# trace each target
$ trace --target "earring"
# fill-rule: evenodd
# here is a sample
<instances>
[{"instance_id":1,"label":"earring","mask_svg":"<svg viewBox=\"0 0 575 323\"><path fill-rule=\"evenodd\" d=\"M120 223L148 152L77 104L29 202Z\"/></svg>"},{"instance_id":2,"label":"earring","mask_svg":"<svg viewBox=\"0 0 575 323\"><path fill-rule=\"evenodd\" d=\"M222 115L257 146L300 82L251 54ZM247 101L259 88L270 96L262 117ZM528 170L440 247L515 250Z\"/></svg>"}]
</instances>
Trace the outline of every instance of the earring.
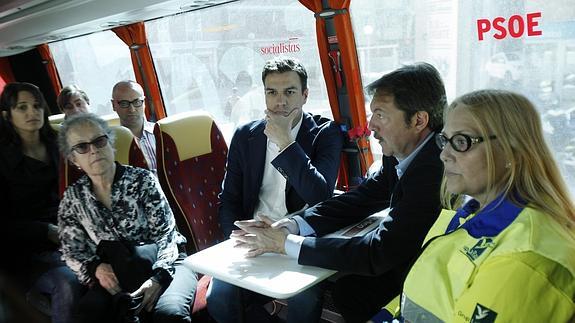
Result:
<instances>
[{"instance_id":1,"label":"earring","mask_svg":"<svg viewBox=\"0 0 575 323\"><path fill-rule=\"evenodd\" d=\"M508 169L511 167L511 162L507 162L505 165L505 168Z\"/></svg>"}]
</instances>

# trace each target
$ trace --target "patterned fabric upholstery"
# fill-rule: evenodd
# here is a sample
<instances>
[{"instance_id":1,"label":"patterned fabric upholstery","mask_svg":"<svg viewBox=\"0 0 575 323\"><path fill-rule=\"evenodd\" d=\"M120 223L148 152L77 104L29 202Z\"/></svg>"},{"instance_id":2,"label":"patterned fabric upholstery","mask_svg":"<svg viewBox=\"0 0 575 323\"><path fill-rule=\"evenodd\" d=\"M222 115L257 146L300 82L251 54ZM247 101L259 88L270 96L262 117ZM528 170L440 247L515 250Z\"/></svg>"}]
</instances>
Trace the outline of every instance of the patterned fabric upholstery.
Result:
<instances>
[{"instance_id":1,"label":"patterned fabric upholstery","mask_svg":"<svg viewBox=\"0 0 575 323\"><path fill-rule=\"evenodd\" d=\"M122 126L112 126L111 129L115 132L116 138L114 145L115 153L115 160L122 164L132 165L133 166L148 169L143 153L137 144L130 130ZM66 188L80 178L84 173L75 166L63 158L61 158L59 167L60 175L59 192L62 197Z\"/></svg>"},{"instance_id":2,"label":"patterned fabric upholstery","mask_svg":"<svg viewBox=\"0 0 575 323\"><path fill-rule=\"evenodd\" d=\"M211 117L205 112L195 112L182 113L168 117L157 122L154 132L157 143L158 177L172 208L180 231L188 240L188 253L192 253L206 248L222 241L223 237L220 228L217 214L218 206L218 196L225 171L225 165L227 153L227 146L221 133Z\"/></svg>"}]
</instances>

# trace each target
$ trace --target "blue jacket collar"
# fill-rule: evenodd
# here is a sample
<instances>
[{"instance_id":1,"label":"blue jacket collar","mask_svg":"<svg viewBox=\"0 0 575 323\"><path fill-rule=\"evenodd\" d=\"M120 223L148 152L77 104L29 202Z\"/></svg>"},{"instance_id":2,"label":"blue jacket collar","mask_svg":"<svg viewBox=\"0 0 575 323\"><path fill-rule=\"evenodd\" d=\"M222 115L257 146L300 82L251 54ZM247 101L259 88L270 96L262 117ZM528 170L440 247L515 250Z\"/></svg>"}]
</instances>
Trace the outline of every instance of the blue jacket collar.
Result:
<instances>
[{"instance_id":1,"label":"blue jacket collar","mask_svg":"<svg viewBox=\"0 0 575 323\"><path fill-rule=\"evenodd\" d=\"M451 232L460 227L466 230L469 234L475 238L486 237L492 237L496 236L511 224L517 217L525 206L517 206L504 196L500 196L490 203L480 212L472 218L464 223L463 225L459 226L459 219L466 218L478 210L480 206L479 202L473 199L466 203L462 208L458 209L455 215L450 222L445 233Z\"/></svg>"}]
</instances>

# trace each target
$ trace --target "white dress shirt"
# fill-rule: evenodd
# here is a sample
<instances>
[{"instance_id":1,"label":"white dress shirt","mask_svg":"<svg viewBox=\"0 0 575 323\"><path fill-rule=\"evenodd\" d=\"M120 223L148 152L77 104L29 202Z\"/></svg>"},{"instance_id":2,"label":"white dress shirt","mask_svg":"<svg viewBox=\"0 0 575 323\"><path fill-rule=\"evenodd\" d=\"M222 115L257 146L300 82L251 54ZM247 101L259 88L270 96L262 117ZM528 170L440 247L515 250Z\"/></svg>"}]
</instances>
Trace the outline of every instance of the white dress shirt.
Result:
<instances>
[{"instance_id":1,"label":"white dress shirt","mask_svg":"<svg viewBox=\"0 0 575 323\"><path fill-rule=\"evenodd\" d=\"M268 139L266 147L266 154L264 168L263 178L259 193L259 202L254 211L253 217L257 220L260 213L267 216L274 221L280 220L288 214L285 197L286 179L280 173L271 163L277 156L283 152L279 152L279 147ZM294 143L302 123L303 118L303 114L296 126L291 129L290 136L294 141L292 144Z\"/></svg>"}]
</instances>

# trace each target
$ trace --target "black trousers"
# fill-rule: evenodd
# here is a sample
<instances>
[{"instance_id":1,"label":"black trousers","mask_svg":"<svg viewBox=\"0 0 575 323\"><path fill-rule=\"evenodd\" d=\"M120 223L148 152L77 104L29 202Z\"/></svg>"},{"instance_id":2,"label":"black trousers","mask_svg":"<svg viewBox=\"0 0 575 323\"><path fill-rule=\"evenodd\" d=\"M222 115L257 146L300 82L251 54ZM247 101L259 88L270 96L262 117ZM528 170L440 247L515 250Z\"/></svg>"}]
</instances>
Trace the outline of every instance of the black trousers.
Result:
<instances>
[{"instance_id":1,"label":"black trousers","mask_svg":"<svg viewBox=\"0 0 575 323\"><path fill-rule=\"evenodd\" d=\"M335 305L341 313L347 323L364 323L376 314L388 303L401 293L403 275L399 275L393 272L389 272L379 276L369 276L351 275L345 276L337 280L333 288L333 297Z\"/></svg>"}]
</instances>

